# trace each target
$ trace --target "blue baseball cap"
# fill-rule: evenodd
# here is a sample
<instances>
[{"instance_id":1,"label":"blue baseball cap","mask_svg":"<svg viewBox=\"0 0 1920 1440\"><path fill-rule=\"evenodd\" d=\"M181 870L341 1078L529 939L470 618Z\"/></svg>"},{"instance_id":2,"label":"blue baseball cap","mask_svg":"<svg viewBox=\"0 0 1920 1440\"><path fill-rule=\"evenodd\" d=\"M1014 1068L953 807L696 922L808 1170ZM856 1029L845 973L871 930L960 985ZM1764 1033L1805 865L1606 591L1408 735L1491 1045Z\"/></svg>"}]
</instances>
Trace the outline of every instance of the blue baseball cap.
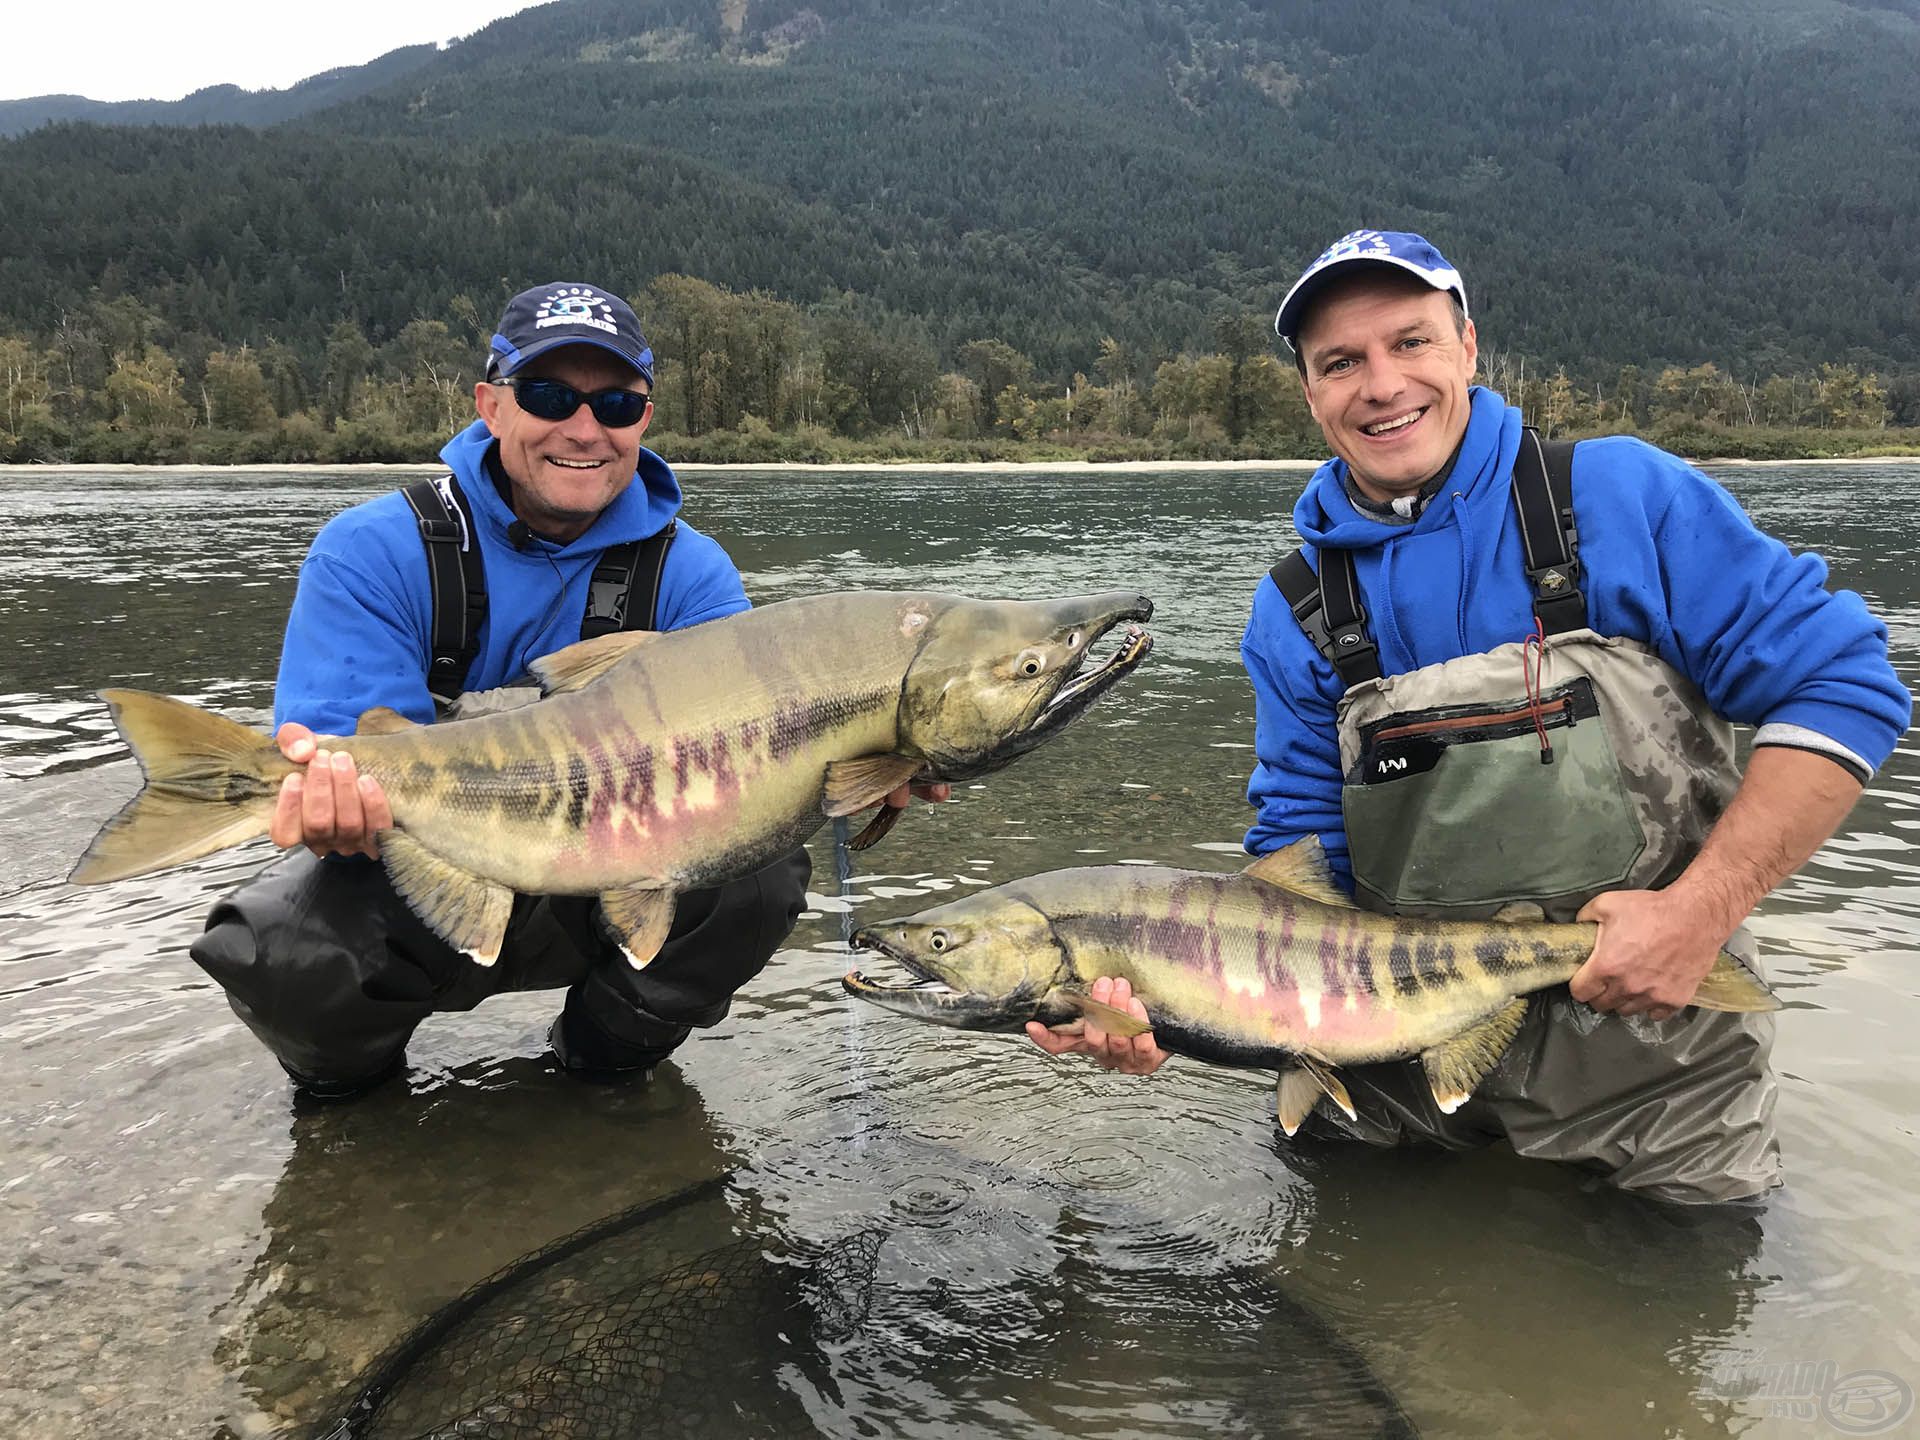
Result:
<instances>
[{"instance_id":1,"label":"blue baseball cap","mask_svg":"<svg viewBox=\"0 0 1920 1440\"><path fill-rule=\"evenodd\" d=\"M1411 232L1356 230L1340 238L1307 267L1287 294L1276 315L1275 330L1292 349L1308 309L1317 293L1333 278L1366 267L1392 267L1414 275L1436 290L1454 292L1465 313L1466 299L1462 277L1429 241Z\"/></svg>"},{"instance_id":2,"label":"blue baseball cap","mask_svg":"<svg viewBox=\"0 0 1920 1440\"><path fill-rule=\"evenodd\" d=\"M509 302L491 340L487 371L489 379L510 376L539 355L566 345L590 344L610 352L635 369L651 388L655 360L634 312L625 301L599 287L577 282L551 282L522 291Z\"/></svg>"}]
</instances>

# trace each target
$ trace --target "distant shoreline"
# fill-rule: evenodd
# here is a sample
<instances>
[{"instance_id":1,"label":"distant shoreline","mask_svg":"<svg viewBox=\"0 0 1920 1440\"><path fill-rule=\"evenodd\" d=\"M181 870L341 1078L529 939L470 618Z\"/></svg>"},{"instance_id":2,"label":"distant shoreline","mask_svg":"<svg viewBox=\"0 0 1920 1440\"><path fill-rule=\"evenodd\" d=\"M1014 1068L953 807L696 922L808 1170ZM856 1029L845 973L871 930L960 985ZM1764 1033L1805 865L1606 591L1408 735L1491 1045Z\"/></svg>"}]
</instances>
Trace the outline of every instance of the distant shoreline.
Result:
<instances>
[{"instance_id":1,"label":"distant shoreline","mask_svg":"<svg viewBox=\"0 0 1920 1440\"><path fill-rule=\"evenodd\" d=\"M690 462L672 464L675 473L888 471L975 474L1020 473L1169 473L1229 471L1260 472L1311 472L1324 462L1313 460L1266 460L1008 461L940 462L867 460L835 463L789 462L732 463ZM339 463L122 465L106 464L0 464L0 479L40 475L237 473L285 474L445 473L443 463ZM1920 455L1855 456L1758 460L1733 457L1709 457L1689 460L1692 464L1755 467L1920 464Z\"/></svg>"},{"instance_id":2,"label":"distant shoreline","mask_svg":"<svg viewBox=\"0 0 1920 1440\"><path fill-rule=\"evenodd\" d=\"M868 460L833 463L791 462L727 463L703 462L670 462L675 473L741 471L818 472L845 471L903 471L973 473L1101 473L1123 471L1313 471L1323 462L1312 460L1250 460L1030 461L933 462ZM0 465L0 478L38 474L197 473L280 473L339 474L366 473L446 473L446 464L398 463L313 464L309 463L216 465L212 464L125 465L87 464Z\"/></svg>"}]
</instances>

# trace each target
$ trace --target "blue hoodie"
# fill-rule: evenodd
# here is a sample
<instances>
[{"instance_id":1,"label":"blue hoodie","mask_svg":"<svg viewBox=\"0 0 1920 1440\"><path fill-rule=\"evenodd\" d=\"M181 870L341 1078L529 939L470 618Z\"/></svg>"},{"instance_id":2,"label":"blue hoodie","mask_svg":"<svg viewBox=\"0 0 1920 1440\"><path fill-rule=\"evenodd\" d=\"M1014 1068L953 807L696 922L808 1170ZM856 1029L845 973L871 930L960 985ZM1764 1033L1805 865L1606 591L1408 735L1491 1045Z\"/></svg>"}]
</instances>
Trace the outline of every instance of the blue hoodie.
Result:
<instances>
[{"instance_id":1,"label":"blue hoodie","mask_svg":"<svg viewBox=\"0 0 1920 1440\"><path fill-rule=\"evenodd\" d=\"M423 542L411 509L398 491L344 511L321 528L303 564L286 632L276 692L275 724L297 721L320 733L351 734L365 709L383 705L424 724L435 717L426 678L430 655L431 592ZM592 569L606 547L652 535L677 515L681 489L667 463L642 448L635 482L627 487L581 536L562 546L535 539L523 552L506 535L515 518L486 473L484 459L493 441L478 420L444 446L441 457L457 477L471 508L484 559L490 605L466 689L487 689L523 675L532 660L578 641ZM657 608L661 629L682 628L749 609L739 572L719 544L682 521L668 551Z\"/></svg>"},{"instance_id":2,"label":"blue hoodie","mask_svg":"<svg viewBox=\"0 0 1920 1440\"><path fill-rule=\"evenodd\" d=\"M1855 593L1825 591L1826 565L1816 555L1797 555L1755 527L1726 489L1677 458L1629 436L1584 441L1574 453L1573 489L1589 623L1599 634L1642 641L1697 685L1717 714L1761 729L1755 740L1820 750L1865 779L1885 760L1911 719L1912 703L1887 660L1886 630ZM1525 639L1534 622L1509 481L1521 434L1521 414L1490 389L1473 387L1469 423L1452 472L1417 520L1404 526L1384 523L1355 508L1348 497L1345 462L1333 459L1317 471L1294 509L1294 523L1315 565L1320 546L1352 550L1384 674L1396 674ZM1260 813L1244 844L1255 855L1318 832L1340 877L1349 881L1335 715L1343 685L1303 633L1276 585L1267 579L1258 587L1241 650L1256 694L1256 765L1247 794Z\"/></svg>"}]
</instances>

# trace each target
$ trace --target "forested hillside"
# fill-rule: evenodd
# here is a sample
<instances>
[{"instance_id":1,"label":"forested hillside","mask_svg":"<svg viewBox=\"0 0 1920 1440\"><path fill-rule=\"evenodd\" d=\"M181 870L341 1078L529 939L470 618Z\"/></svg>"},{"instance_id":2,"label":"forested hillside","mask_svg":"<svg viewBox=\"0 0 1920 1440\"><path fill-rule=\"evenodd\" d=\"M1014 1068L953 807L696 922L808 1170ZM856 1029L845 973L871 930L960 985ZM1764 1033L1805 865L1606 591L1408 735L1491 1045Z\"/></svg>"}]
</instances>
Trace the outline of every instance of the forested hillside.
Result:
<instances>
[{"instance_id":1,"label":"forested hillside","mask_svg":"<svg viewBox=\"0 0 1920 1440\"><path fill-rule=\"evenodd\" d=\"M163 351L189 413L209 425L208 356L273 353L317 396L355 337L375 378L410 324L444 322L454 351L478 338L513 288L551 275L585 275L634 292L669 274L789 306L788 382L758 407L688 401L682 419L695 432L746 413L775 428L824 423L845 433L922 426L983 344L1004 347L1020 400L1073 399L1076 379L1151 390L1164 364L1216 356L1229 367L1218 427L1235 443L1296 424L1240 394L1271 350L1258 332L1294 273L1324 242L1359 224L1422 229L1465 269L1490 366L1561 386L1591 424L1644 423L1663 374L1713 371L1722 401L1689 403L1707 423L1904 421L1920 353L1920 1L1760 0L1738 5L1626 0L1602 8L1521 0L1377 0L1367 7L1174 0L557 0L437 53L403 52L328 78L344 98L272 127L259 96L204 108L212 128L53 125L0 144L0 330L35 355L64 354L38 388L54 420L112 422L105 384L119 362ZM928 385L845 407L800 401L814 378L870 394L873 382L832 370L856 334ZM737 391L735 344L710 337L697 355L662 337L667 363ZM997 374L969 408L1004 433Z\"/></svg>"}]
</instances>

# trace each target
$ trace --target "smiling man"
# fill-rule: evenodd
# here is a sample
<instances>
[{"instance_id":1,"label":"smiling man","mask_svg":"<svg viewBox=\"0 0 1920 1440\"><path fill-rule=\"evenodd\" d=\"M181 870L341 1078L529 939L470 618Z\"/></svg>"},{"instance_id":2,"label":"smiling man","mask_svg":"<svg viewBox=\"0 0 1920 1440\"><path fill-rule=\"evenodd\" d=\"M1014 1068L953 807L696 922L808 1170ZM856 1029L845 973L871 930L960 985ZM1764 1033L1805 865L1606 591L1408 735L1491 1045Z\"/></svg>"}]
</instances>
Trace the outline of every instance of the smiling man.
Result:
<instances>
[{"instance_id":1,"label":"smiling man","mask_svg":"<svg viewBox=\"0 0 1920 1440\"><path fill-rule=\"evenodd\" d=\"M1354 1119L1322 1099L1310 1124L1381 1145L1413 1139L1460 1149L1503 1139L1527 1156L1572 1162L1642 1194L1683 1202L1749 1201L1779 1183L1769 1016L1705 1012L1689 1005L1721 946L1751 956L1742 920L1830 835L1911 719L1911 700L1888 665L1885 630L1854 593L1825 589L1826 567L1759 531L1725 490L1689 464L1630 437L1544 445L1500 395L1472 384L1478 347L1461 274L1423 237L1359 230L1322 252L1288 293L1275 319L1334 458L1316 472L1293 511L1303 545L1258 586L1241 652L1255 690L1257 763L1247 791L1259 814L1244 843L1256 856L1317 834L1341 883L1369 910L1467 919L1512 914L1598 922L1595 950L1564 992L1491 1018L1477 1042L1488 1068L1464 1106L1440 1105L1415 1061L1347 1071ZM1342 990L1411 993L1423 987L1431 957L1328 955L1317 1012L1330 1014ZM1106 1067L1146 1074L1165 1060L1150 1034L1063 1033L1029 1029L1050 1052L1083 1051ZM1093 994L1149 1018L1123 981L1100 981ZM1751 759L1737 766L1729 721L1755 726Z\"/></svg>"},{"instance_id":2,"label":"smiling man","mask_svg":"<svg viewBox=\"0 0 1920 1440\"><path fill-rule=\"evenodd\" d=\"M549 1038L564 1068L593 1075L645 1072L697 1027L719 1022L735 990L761 969L802 909L809 867L805 850L722 888L682 896L667 944L643 973L597 932L589 900L520 896L499 963L483 968L438 941L397 897L373 858L391 817L384 793L343 754L317 750L314 735L352 733L362 712L380 705L427 724L465 692L494 690L526 675L530 662L581 639L619 629L679 629L748 609L740 574L719 545L677 517L682 491L670 467L640 443L653 414L654 355L630 306L600 286L557 281L522 292L505 307L474 396L478 418L440 452L449 474L346 510L323 527L304 562L286 633L276 694L278 741L290 759L313 763L285 782L271 833L279 845L307 847L220 904L192 952L305 1094L331 1099L356 1094L399 1072L411 1032L431 1012L465 1009L501 991L566 987L569 995Z\"/></svg>"}]
</instances>

